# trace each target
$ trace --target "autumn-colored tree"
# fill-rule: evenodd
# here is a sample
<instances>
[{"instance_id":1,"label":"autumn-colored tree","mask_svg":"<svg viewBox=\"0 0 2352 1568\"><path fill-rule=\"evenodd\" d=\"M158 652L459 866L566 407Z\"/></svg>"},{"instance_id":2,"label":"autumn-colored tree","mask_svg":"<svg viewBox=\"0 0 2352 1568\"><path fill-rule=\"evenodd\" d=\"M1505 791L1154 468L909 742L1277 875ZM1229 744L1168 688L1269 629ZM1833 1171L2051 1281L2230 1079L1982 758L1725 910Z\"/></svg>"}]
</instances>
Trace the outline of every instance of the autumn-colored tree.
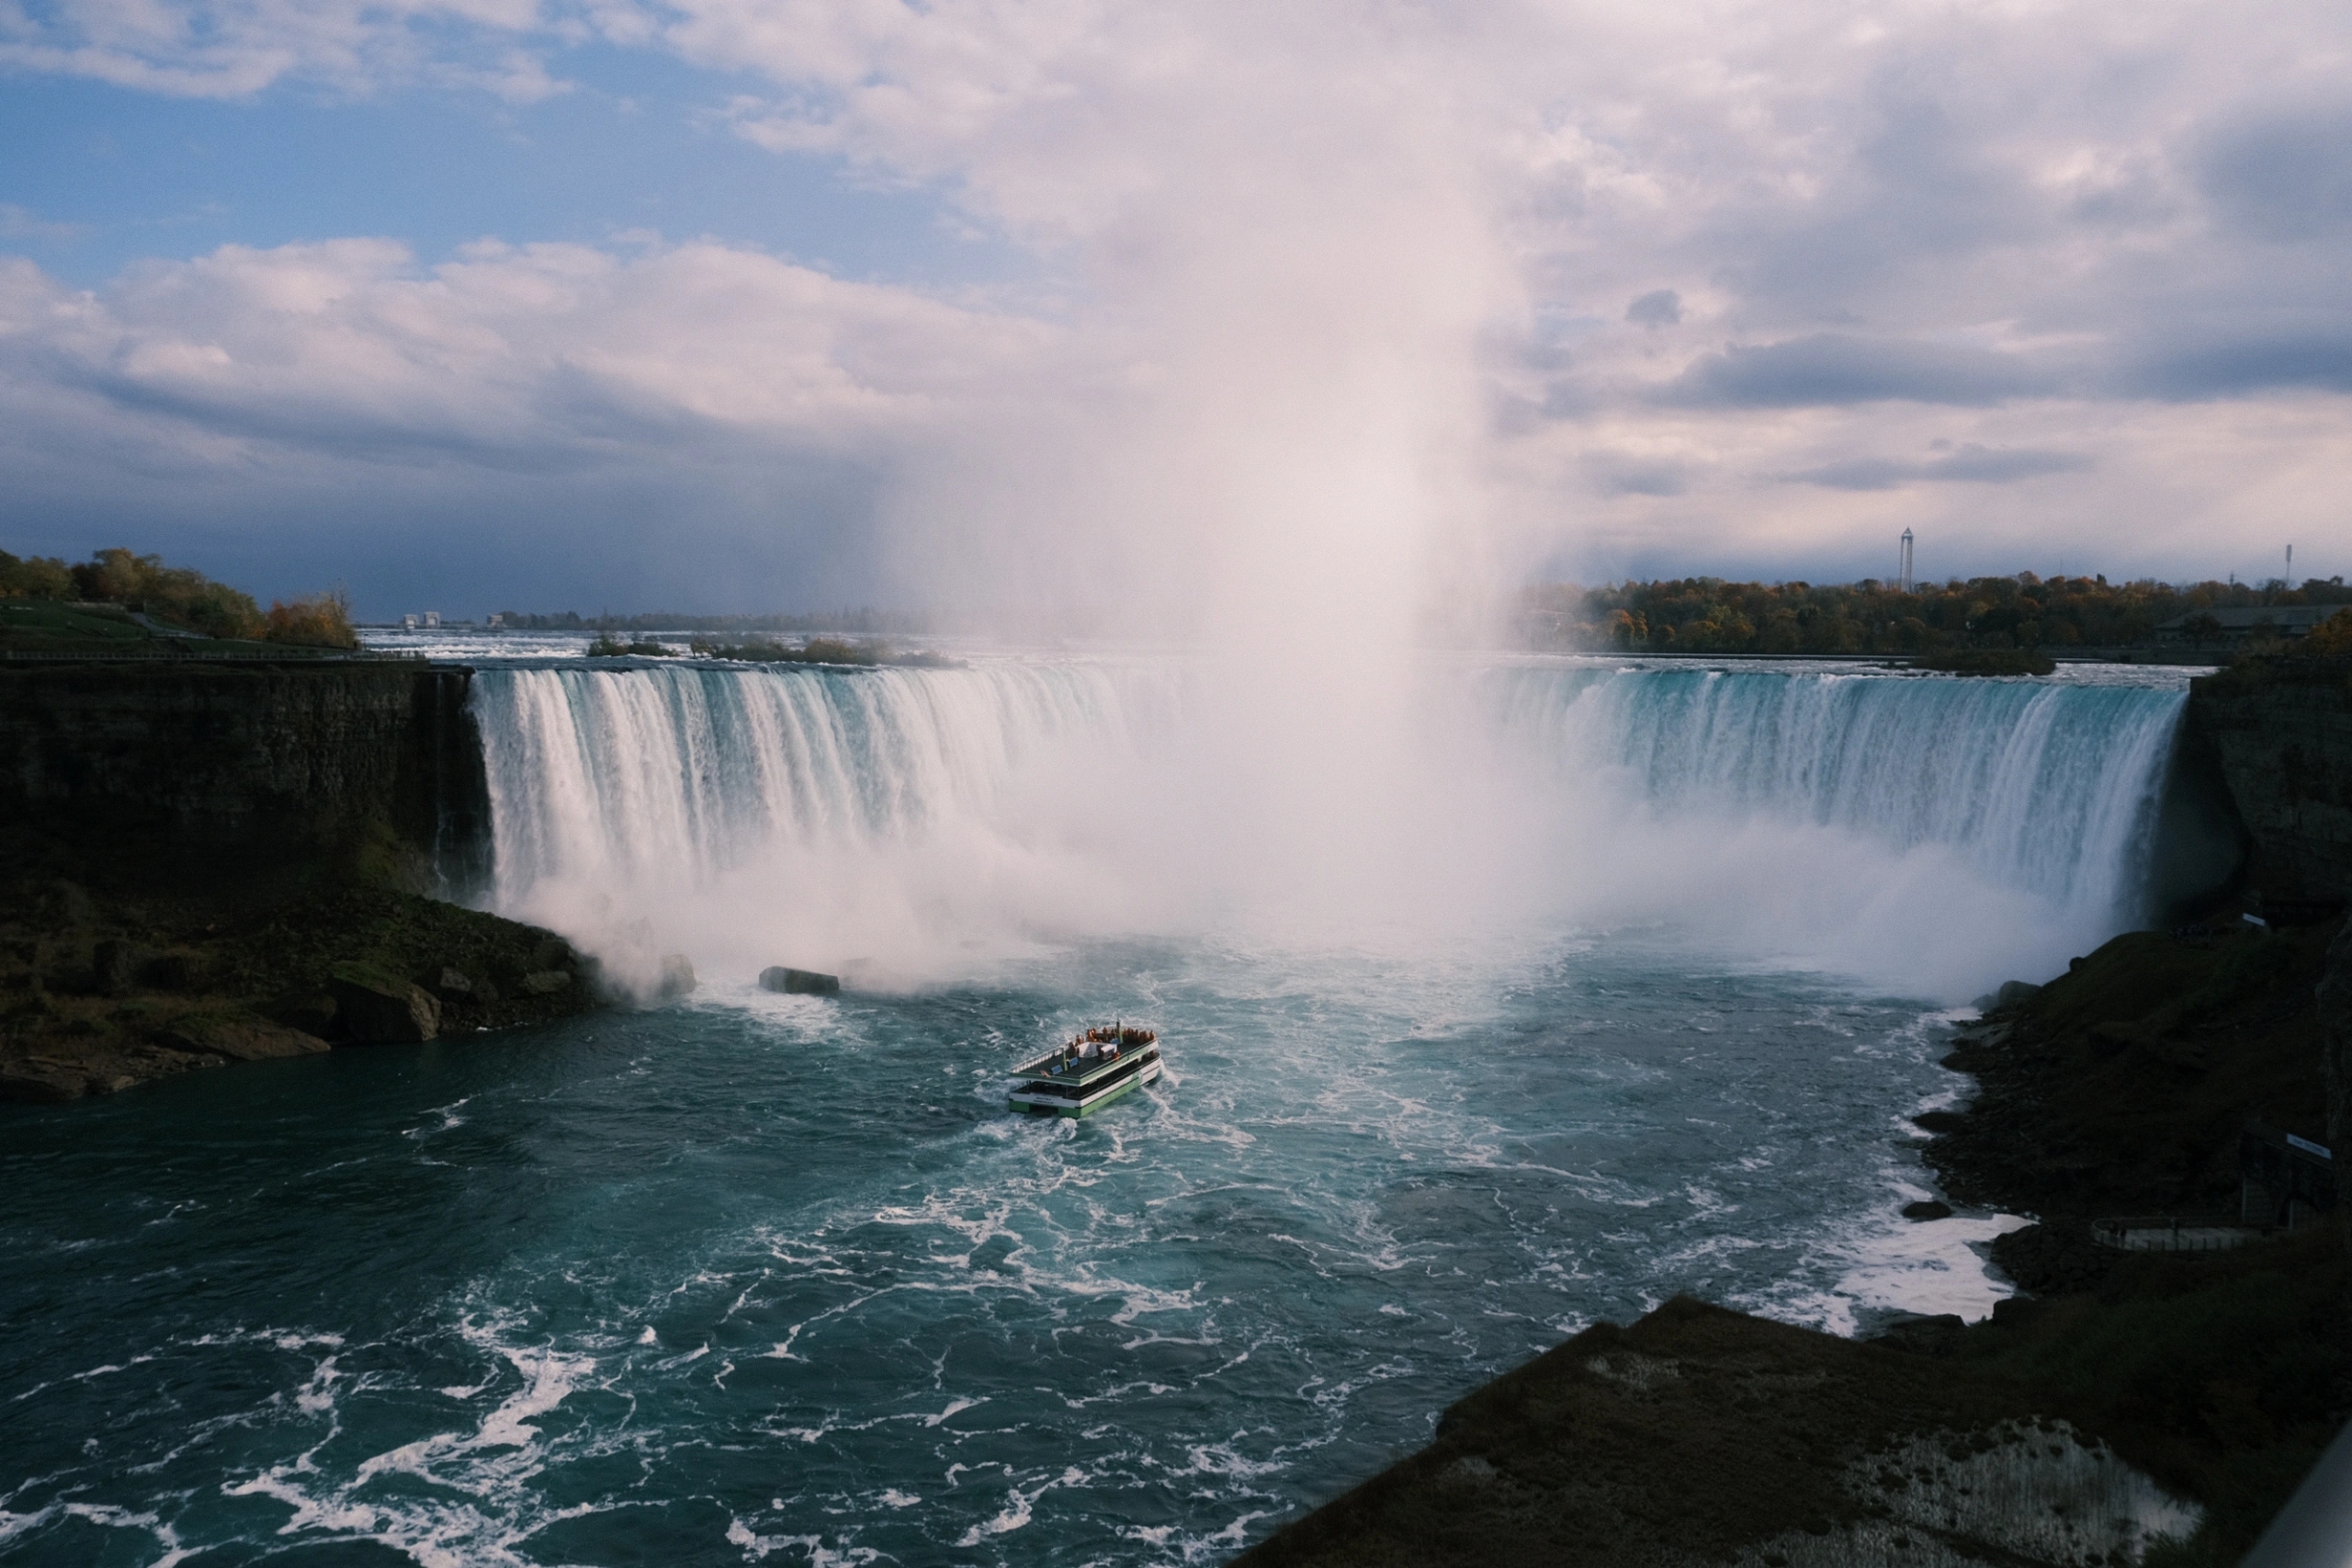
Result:
<instances>
[{"instance_id":1,"label":"autumn-colored tree","mask_svg":"<svg viewBox=\"0 0 2352 1568\"><path fill-rule=\"evenodd\" d=\"M2316 656L2339 655L2352 653L2352 609L2339 611L2323 623L2313 628L2303 640L2298 650Z\"/></svg>"},{"instance_id":2,"label":"autumn-colored tree","mask_svg":"<svg viewBox=\"0 0 2352 1568\"><path fill-rule=\"evenodd\" d=\"M359 647L359 641L350 620L348 596L339 589L301 598L289 602L276 600L268 610L263 637L267 641L291 645L352 649Z\"/></svg>"}]
</instances>

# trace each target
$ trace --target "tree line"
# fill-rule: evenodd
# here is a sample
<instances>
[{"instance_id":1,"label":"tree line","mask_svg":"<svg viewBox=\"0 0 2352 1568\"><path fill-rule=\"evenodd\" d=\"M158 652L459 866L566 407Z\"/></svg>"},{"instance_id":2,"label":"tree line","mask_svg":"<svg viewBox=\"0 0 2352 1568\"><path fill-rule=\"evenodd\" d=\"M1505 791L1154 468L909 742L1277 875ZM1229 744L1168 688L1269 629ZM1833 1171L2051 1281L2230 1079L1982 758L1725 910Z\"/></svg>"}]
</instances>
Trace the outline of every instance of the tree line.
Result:
<instances>
[{"instance_id":1,"label":"tree line","mask_svg":"<svg viewBox=\"0 0 2352 1568\"><path fill-rule=\"evenodd\" d=\"M606 613L584 617L576 611L549 612L497 611L495 620L505 628L527 630L595 630L607 632L643 631L824 633L868 635L916 633L923 630L919 618L870 607L802 614L692 615L673 612L650 612L618 616Z\"/></svg>"},{"instance_id":2,"label":"tree line","mask_svg":"<svg viewBox=\"0 0 2352 1568\"><path fill-rule=\"evenodd\" d=\"M2340 576L2290 585L2205 582L2178 586L2146 579L2111 585L2104 576L2044 578L2030 573L1922 585L1912 593L1873 578L1850 584L1733 582L1703 576L1605 585L1546 584L1527 591L1520 624L1532 647L1551 649L1781 654L1912 653L1997 649L2123 648L2152 643L2159 625L2186 615L2185 640L2218 641L2220 624L2199 615L2217 609L2352 603L2352 592Z\"/></svg>"},{"instance_id":3,"label":"tree line","mask_svg":"<svg viewBox=\"0 0 2352 1568\"><path fill-rule=\"evenodd\" d=\"M348 598L339 589L288 600L276 600L264 612L252 597L190 568L166 566L158 554L140 555L124 547L98 550L89 561L70 564L59 557L19 557L0 550L0 597L107 603L141 614L161 625L219 639L270 641L290 645L355 649L359 642L350 621Z\"/></svg>"}]
</instances>

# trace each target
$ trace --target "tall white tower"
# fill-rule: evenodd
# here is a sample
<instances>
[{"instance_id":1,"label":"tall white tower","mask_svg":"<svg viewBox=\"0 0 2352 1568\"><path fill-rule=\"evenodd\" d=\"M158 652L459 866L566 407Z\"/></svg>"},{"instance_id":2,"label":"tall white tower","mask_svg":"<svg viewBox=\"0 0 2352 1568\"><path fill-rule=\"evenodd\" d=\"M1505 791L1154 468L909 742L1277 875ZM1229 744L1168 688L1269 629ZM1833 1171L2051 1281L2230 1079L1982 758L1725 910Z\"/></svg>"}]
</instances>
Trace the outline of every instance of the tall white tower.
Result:
<instances>
[{"instance_id":1,"label":"tall white tower","mask_svg":"<svg viewBox=\"0 0 2352 1568\"><path fill-rule=\"evenodd\" d=\"M1914 537L1912 529L1906 527L1900 537L1899 567L1899 590L1906 595L1914 592Z\"/></svg>"}]
</instances>

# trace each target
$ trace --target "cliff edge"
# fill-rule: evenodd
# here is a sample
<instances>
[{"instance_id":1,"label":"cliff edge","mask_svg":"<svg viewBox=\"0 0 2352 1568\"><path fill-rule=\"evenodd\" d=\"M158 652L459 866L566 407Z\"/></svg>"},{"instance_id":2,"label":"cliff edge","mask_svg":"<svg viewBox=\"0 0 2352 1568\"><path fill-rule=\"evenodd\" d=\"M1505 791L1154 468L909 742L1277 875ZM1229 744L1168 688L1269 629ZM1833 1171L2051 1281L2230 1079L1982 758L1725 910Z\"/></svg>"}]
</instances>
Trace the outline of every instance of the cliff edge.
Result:
<instances>
[{"instance_id":1,"label":"cliff edge","mask_svg":"<svg viewBox=\"0 0 2352 1568\"><path fill-rule=\"evenodd\" d=\"M2213 750L2241 821L2252 841L2245 880L2271 908L2315 903L2340 910L2352 883L2352 655L2317 657L2270 656L2248 658L2192 683L2188 719L2191 739Z\"/></svg>"},{"instance_id":2,"label":"cliff edge","mask_svg":"<svg viewBox=\"0 0 2352 1568\"><path fill-rule=\"evenodd\" d=\"M465 705L471 671L410 661L148 659L0 664L0 1099L58 1101L229 1063L313 1054L338 1044L411 1041L551 1020L599 1004L596 966L555 935L447 901L485 884L490 869L488 803L478 735Z\"/></svg>"}]
</instances>

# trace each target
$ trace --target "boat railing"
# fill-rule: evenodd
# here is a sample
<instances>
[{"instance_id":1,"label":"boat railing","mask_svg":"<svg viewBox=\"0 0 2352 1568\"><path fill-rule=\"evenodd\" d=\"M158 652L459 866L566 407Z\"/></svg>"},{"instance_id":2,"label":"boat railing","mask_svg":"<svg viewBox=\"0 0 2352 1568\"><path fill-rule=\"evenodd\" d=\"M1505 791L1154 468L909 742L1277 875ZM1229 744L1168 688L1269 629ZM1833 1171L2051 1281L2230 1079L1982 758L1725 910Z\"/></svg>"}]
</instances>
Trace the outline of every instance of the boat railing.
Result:
<instances>
[{"instance_id":1,"label":"boat railing","mask_svg":"<svg viewBox=\"0 0 2352 1568\"><path fill-rule=\"evenodd\" d=\"M1100 1055L1070 1060L1063 1050L1051 1053L1017 1070L1017 1077L1043 1079L1060 1084L1084 1084L1124 1066L1142 1060L1156 1045L1148 1044L1122 1048L1115 1056L1105 1058Z\"/></svg>"}]
</instances>

